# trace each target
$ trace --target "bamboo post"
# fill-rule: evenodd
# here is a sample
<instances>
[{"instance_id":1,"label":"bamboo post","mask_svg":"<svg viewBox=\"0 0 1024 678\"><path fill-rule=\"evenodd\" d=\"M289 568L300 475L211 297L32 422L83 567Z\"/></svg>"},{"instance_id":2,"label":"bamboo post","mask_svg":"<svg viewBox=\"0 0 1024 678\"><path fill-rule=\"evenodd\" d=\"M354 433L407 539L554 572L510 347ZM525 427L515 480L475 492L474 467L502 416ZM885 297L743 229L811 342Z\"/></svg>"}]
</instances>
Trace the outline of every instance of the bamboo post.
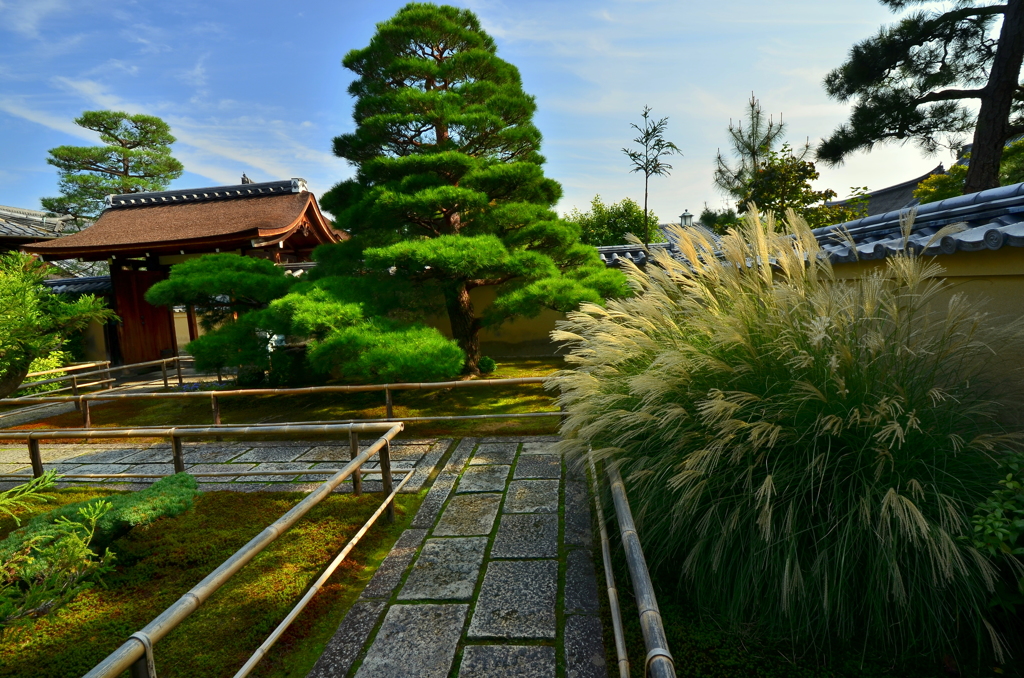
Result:
<instances>
[{"instance_id":1,"label":"bamboo post","mask_svg":"<svg viewBox=\"0 0 1024 678\"><path fill-rule=\"evenodd\" d=\"M163 384L163 388L168 389L169 387L167 369L167 365L166 361L162 361L161 365Z\"/></svg>"},{"instance_id":2,"label":"bamboo post","mask_svg":"<svg viewBox=\"0 0 1024 678\"><path fill-rule=\"evenodd\" d=\"M393 482L391 469L390 450L390 441L386 440L379 452L379 461L382 475L383 491L385 497L389 496L393 490ZM387 523L391 524L395 522L395 518L394 501L389 501L385 515Z\"/></svg>"},{"instance_id":3,"label":"bamboo post","mask_svg":"<svg viewBox=\"0 0 1024 678\"><path fill-rule=\"evenodd\" d=\"M386 405L386 418L389 420L393 418L393 399L391 390L385 385Z\"/></svg>"},{"instance_id":4,"label":"bamboo post","mask_svg":"<svg viewBox=\"0 0 1024 678\"><path fill-rule=\"evenodd\" d=\"M359 454L359 437L357 432L351 430L350 435L350 458L354 460ZM361 478L361 472L358 468L352 473L353 489L353 496L361 496L362 491Z\"/></svg>"},{"instance_id":5,"label":"bamboo post","mask_svg":"<svg viewBox=\"0 0 1024 678\"><path fill-rule=\"evenodd\" d=\"M183 379L181 365L181 361L180 356L175 358L177 377L179 387L183 385Z\"/></svg>"},{"instance_id":6,"label":"bamboo post","mask_svg":"<svg viewBox=\"0 0 1024 678\"><path fill-rule=\"evenodd\" d=\"M185 471L182 448L182 442L180 436L171 434L172 456L175 473L180 473Z\"/></svg>"},{"instance_id":7,"label":"bamboo post","mask_svg":"<svg viewBox=\"0 0 1024 678\"><path fill-rule=\"evenodd\" d=\"M83 428L91 428L92 424L91 419L91 414L90 401L84 398L80 398L79 402L80 402L83 419Z\"/></svg>"},{"instance_id":8,"label":"bamboo post","mask_svg":"<svg viewBox=\"0 0 1024 678\"><path fill-rule=\"evenodd\" d=\"M106 386L107 390L113 389L112 374L110 367L110 361L105 361L106 365L105 374L105 378L107 381Z\"/></svg>"},{"instance_id":9,"label":"bamboo post","mask_svg":"<svg viewBox=\"0 0 1024 678\"><path fill-rule=\"evenodd\" d=\"M29 437L28 442L28 447L33 476L33 477L38 478L42 476L44 472L42 463L39 443L38 439Z\"/></svg>"},{"instance_id":10,"label":"bamboo post","mask_svg":"<svg viewBox=\"0 0 1024 678\"><path fill-rule=\"evenodd\" d=\"M79 394L77 378L77 375L71 375L72 390L72 394L77 397ZM80 410L80 404L76 401L75 406L76 404L76 410Z\"/></svg>"}]
</instances>

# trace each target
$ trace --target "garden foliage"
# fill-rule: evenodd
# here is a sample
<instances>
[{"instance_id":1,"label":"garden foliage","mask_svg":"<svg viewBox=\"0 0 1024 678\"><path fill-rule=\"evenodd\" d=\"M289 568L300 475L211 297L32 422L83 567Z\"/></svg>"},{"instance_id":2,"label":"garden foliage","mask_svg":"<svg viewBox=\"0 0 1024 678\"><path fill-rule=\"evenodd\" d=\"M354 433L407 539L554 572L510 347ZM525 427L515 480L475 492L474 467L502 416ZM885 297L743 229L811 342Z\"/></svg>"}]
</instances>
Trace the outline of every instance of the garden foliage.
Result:
<instances>
[{"instance_id":1,"label":"garden foliage","mask_svg":"<svg viewBox=\"0 0 1024 678\"><path fill-rule=\"evenodd\" d=\"M322 196L322 206L336 216L336 226L351 234L351 240L321 248L336 265L333 272L318 269L315 275L362 276L378 289L400 291L404 304L387 306L387 311L425 314L439 309L448 315L453 335L465 355L465 371L478 373L480 329L520 316L533 317L546 308L568 311L584 300L595 302L625 292L623 276L605 268L593 247L581 244L579 228L558 218L551 208L561 196L561 186L543 175L540 133L532 122L536 101L523 91L519 70L497 56L496 45L472 12L450 6L411 2L378 28L367 47L349 52L342 63L357 75L348 90L355 99L355 130L334 139L334 153L354 165L357 173ZM479 309L469 293L478 288L494 289L496 299L485 309Z\"/></svg>"},{"instance_id":2,"label":"garden foliage","mask_svg":"<svg viewBox=\"0 0 1024 678\"><path fill-rule=\"evenodd\" d=\"M72 519L79 515L79 511L93 503L109 503L109 510L103 513L96 521L93 545L102 550L135 527L148 525L160 518L176 516L190 509L198 492L196 479L184 472L161 479L144 490L64 506L34 518L23 527L13 532L0 543L0 561L6 560L11 554L23 549L25 545L40 540L52 540L59 531L59 522L65 519Z\"/></svg>"},{"instance_id":3,"label":"garden foliage","mask_svg":"<svg viewBox=\"0 0 1024 678\"><path fill-rule=\"evenodd\" d=\"M599 194L592 199L590 210L583 212L576 208L565 216L565 220L579 227L581 234L581 242L596 246L618 245L627 244L627 233L642 239L647 230L643 209L632 199L626 198L618 203L604 204ZM664 242L664 237L656 228L650 234L651 242ZM647 221L657 226L659 221L653 210L648 210Z\"/></svg>"},{"instance_id":4,"label":"garden foliage","mask_svg":"<svg viewBox=\"0 0 1024 678\"><path fill-rule=\"evenodd\" d=\"M28 623L33 619L52 613L92 586L96 579L112 569L113 554L108 552L100 557L92 548L98 522L110 511L110 503L103 501L96 501L78 506L74 518L63 515L56 519L46 534L38 534L20 542L17 549L5 552L0 562L0 638L11 628Z\"/></svg>"},{"instance_id":5,"label":"garden foliage","mask_svg":"<svg viewBox=\"0 0 1024 678\"><path fill-rule=\"evenodd\" d=\"M395 290L381 294L364 280L335 277L329 256L322 264L326 272L317 280L298 280L270 261L231 254L208 254L173 267L169 279L155 284L146 295L151 304L194 304L208 332L188 345L200 369L215 369L228 366L244 368L248 385L293 385L331 377L354 381L430 381L449 378L459 373L464 357L458 346L435 329L398 317L383 317L382 297L391 302L400 294Z\"/></svg>"},{"instance_id":6,"label":"garden foliage","mask_svg":"<svg viewBox=\"0 0 1024 678\"><path fill-rule=\"evenodd\" d=\"M74 299L52 293L42 283L46 275L47 265L23 254L12 252L0 255L0 399L15 391L28 373L34 360L44 357L61 348L69 335L83 330L91 321L104 322L115 316L100 299L92 295L83 295Z\"/></svg>"},{"instance_id":7,"label":"garden foliage","mask_svg":"<svg viewBox=\"0 0 1024 678\"><path fill-rule=\"evenodd\" d=\"M636 296L573 312L552 336L568 344L571 367L551 380L568 414L562 426L565 449L579 457L592 447L597 459L620 465L649 561L663 581L682 584L699 606L734 627L750 625L767 636L791 639L801 648L822 651L837 643L868 644L879 652L948 651L966 634L1001 655L1006 640L988 605L1001 571L1021 567L1011 554L979 548L972 539L974 509L990 495L1001 472L998 465L1018 443L996 424L998 390L1020 378L1011 365L992 370L993 353L1024 348L1020 323L992 322L947 288L937 264L905 252L855 280L838 280L806 224L790 211L786 236L752 210L741 229L728 232L717 246L692 229L676 233L686 262L659 254L659 266L628 272Z\"/></svg>"},{"instance_id":8,"label":"garden foliage","mask_svg":"<svg viewBox=\"0 0 1024 678\"><path fill-rule=\"evenodd\" d=\"M964 194L968 165L959 162L950 167L944 174L934 174L919 183L913 194L922 204L939 201ZM998 177L1000 186L1024 182L1024 140L1019 140L1006 147L1003 153ZM967 153L963 158L969 162L971 154Z\"/></svg>"}]
</instances>

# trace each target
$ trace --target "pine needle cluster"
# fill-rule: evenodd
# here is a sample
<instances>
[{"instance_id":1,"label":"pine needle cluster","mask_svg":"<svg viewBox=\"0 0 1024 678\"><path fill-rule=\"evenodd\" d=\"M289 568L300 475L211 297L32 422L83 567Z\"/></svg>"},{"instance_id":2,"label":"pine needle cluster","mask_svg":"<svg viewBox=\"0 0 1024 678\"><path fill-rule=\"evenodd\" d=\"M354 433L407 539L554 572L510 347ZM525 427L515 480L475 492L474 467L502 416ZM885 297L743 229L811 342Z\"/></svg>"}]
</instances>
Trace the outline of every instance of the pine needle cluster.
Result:
<instances>
[{"instance_id":1,"label":"pine needle cluster","mask_svg":"<svg viewBox=\"0 0 1024 678\"><path fill-rule=\"evenodd\" d=\"M552 378L567 413L562 430L565 451L618 464L626 480L647 558L662 582L679 585L698 606L724 622L793 642L797 650L824 653L842 643L885 653L956 651L966 640L1003 657L1007 635L989 617L988 603L1002 564L977 549L970 538L972 511L996 486L998 461L1018 443L999 421L999 407L1008 402L1002 389L1020 376L996 362L1002 353L1021 349L1021 323L995 322L948 288L939 265L908 250L856 280L839 280L806 223L789 211L784 230L750 210L743 225L713 243L694 230L675 232L684 260L661 255L655 266L627 271L636 295L572 312L552 336L568 345L570 368Z\"/></svg>"}]
</instances>

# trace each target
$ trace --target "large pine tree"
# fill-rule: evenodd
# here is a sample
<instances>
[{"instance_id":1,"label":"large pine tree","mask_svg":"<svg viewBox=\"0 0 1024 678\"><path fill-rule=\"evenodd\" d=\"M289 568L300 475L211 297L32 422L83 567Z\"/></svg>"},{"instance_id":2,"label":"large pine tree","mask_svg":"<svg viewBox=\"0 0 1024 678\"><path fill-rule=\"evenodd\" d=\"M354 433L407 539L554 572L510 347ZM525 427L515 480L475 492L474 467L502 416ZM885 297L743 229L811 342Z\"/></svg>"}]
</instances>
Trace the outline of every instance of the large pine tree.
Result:
<instances>
[{"instance_id":1,"label":"large pine tree","mask_svg":"<svg viewBox=\"0 0 1024 678\"><path fill-rule=\"evenodd\" d=\"M879 0L895 12L919 4L932 5L926 10L914 11L851 49L848 61L825 77L827 94L840 101L855 101L849 122L840 126L818 149L818 159L835 165L857 150L869 150L876 142L917 140L926 150L935 151L945 134L954 139L973 131L973 148L964 192L970 193L998 186L1000 162L1005 142L1024 131L1024 87L1019 83L1024 55L1024 0L1008 0L1002 5L983 0L955 0L941 4L922 0ZM997 37L994 31L997 20L1001 20ZM968 105L976 102L977 114Z\"/></svg>"},{"instance_id":2,"label":"large pine tree","mask_svg":"<svg viewBox=\"0 0 1024 678\"><path fill-rule=\"evenodd\" d=\"M356 177L335 186L321 201L352 238L317 254L322 264L316 276L359 274L376 279L381 291L393 290L407 313L428 310L432 302L441 302L450 319L453 335L466 354L466 372L478 372L480 329L519 316L533 316L545 308L568 311L583 301L597 301L626 293L625 278L602 265L594 248L580 243L579 227L560 220L551 208L561 195L561 187L542 173L541 132L531 123L536 101L524 92L518 70L497 56L494 40L482 30L478 18L467 9L412 2L381 25L367 47L349 52L342 63L359 76L348 89L355 98L355 131L335 138L334 152L357 167ZM481 310L469 293L484 286L495 289L494 300Z\"/></svg>"}]
</instances>

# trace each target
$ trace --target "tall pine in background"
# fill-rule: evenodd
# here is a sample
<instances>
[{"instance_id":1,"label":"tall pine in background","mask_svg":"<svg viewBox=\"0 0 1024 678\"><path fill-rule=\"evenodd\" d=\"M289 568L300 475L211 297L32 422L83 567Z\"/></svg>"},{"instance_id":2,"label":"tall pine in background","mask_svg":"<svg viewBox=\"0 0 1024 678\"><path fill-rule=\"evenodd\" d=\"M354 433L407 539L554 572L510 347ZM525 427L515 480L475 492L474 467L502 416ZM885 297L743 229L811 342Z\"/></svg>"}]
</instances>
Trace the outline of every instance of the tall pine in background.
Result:
<instances>
[{"instance_id":1,"label":"tall pine in background","mask_svg":"<svg viewBox=\"0 0 1024 678\"><path fill-rule=\"evenodd\" d=\"M518 316L534 316L546 307L567 312L583 301L597 302L627 293L625 278L617 271L605 269L593 247L581 244L579 228L558 218L551 208L561 195L560 185L542 174L541 132L531 123L536 104L523 90L518 69L497 57L495 44L472 12L454 7L411 2L381 25L367 47L349 52L342 63L358 75L348 90L355 98L355 131L334 139L334 152L358 168L355 177L339 184L322 197L322 205L336 216L336 225L352 234L351 240L319 249L316 277L360 275L362 288L391 301L393 312L417 315L439 306L447 312L454 337L466 355L465 372L476 373L480 354L479 331ZM492 287L494 299L485 309L470 296L473 289Z\"/></svg>"}]
</instances>

